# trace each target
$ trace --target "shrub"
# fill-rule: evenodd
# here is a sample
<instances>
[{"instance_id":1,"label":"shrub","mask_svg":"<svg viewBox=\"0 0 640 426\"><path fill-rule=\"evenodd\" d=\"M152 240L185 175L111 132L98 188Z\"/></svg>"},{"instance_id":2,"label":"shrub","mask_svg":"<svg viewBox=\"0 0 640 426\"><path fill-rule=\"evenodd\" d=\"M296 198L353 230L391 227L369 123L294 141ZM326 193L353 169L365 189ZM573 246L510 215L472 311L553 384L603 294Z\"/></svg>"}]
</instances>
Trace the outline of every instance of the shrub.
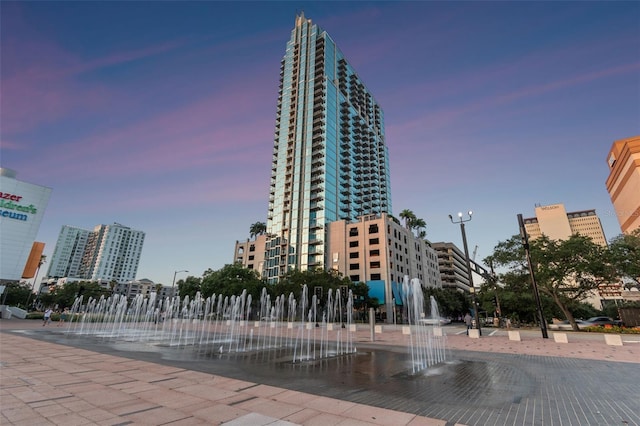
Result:
<instances>
[{"instance_id":1,"label":"shrub","mask_svg":"<svg viewBox=\"0 0 640 426\"><path fill-rule=\"evenodd\" d=\"M625 327L608 325L606 326L592 326L584 328L583 331L590 332L608 333L629 334L640 334L640 328L636 327Z\"/></svg>"}]
</instances>

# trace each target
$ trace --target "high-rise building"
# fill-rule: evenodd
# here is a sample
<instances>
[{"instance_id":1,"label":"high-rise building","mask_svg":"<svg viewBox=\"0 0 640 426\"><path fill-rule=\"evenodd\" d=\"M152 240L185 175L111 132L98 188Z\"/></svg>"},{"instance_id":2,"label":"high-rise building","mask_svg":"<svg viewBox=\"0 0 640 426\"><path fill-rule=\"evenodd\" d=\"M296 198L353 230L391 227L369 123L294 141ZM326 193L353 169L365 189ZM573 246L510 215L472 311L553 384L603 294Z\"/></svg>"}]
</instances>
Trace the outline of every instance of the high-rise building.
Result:
<instances>
[{"instance_id":1,"label":"high-rise building","mask_svg":"<svg viewBox=\"0 0 640 426\"><path fill-rule=\"evenodd\" d=\"M544 235L553 240L566 240L574 234L590 237L594 243L607 247L607 241L599 218L594 210L586 210L567 213L563 204L552 204L554 205L538 206L535 207L535 218L524 218L525 229L530 239L535 239Z\"/></svg>"},{"instance_id":2,"label":"high-rise building","mask_svg":"<svg viewBox=\"0 0 640 426\"><path fill-rule=\"evenodd\" d=\"M340 220L351 221L368 214L392 213L388 153L385 140L384 118L382 110L337 46L327 33L300 14L296 18L281 66L267 223L267 248L263 275L271 283L290 270L303 270L326 267L326 233L328 224Z\"/></svg>"},{"instance_id":3,"label":"high-rise building","mask_svg":"<svg viewBox=\"0 0 640 426\"><path fill-rule=\"evenodd\" d=\"M79 277L79 272L85 248L91 231L71 226L64 225L59 234L55 248L49 263L49 268L47 274L47 278Z\"/></svg>"},{"instance_id":4,"label":"high-rise building","mask_svg":"<svg viewBox=\"0 0 640 426\"><path fill-rule=\"evenodd\" d=\"M79 272L81 277L93 280L103 279L124 282L134 280L136 276L145 236L144 232L135 230L117 223L110 225L97 225L89 236Z\"/></svg>"},{"instance_id":5,"label":"high-rise building","mask_svg":"<svg viewBox=\"0 0 640 426\"><path fill-rule=\"evenodd\" d=\"M607 159L610 172L606 182L606 187L612 202L623 233L629 233L640 228L640 135L615 141L610 150Z\"/></svg>"},{"instance_id":6,"label":"high-rise building","mask_svg":"<svg viewBox=\"0 0 640 426\"><path fill-rule=\"evenodd\" d=\"M69 226L63 226L58 238L47 276L51 281L65 277L77 278L95 281L115 281L123 283L135 280L145 236L144 232L135 230L117 223L110 225L98 225L91 231Z\"/></svg>"},{"instance_id":7,"label":"high-rise building","mask_svg":"<svg viewBox=\"0 0 640 426\"><path fill-rule=\"evenodd\" d=\"M5 282L19 281L22 277L49 200L52 189L46 187L24 182L16 179L16 172L6 168L0 168L0 283Z\"/></svg>"},{"instance_id":8,"label":"high-rise building","mask_svg":"<svg viewBox=\"0 0 640 426\"><path fill-rule=\"evenodd\" d=\"M564 240L570 238L572 235L577 234L591 238L593 242L606 247L608 244L599 218L594 210L586 210L567 213L563 204L555 204L545 206L536 206L535 211L536 217L532 218L523 219L526 232L527 232L529 239L533 240L544 235L553 240ZM592 291L584 301L598 309L602 309L602 302L601 297L603 297L599 291Z\"/></svg>"}]
</instances>

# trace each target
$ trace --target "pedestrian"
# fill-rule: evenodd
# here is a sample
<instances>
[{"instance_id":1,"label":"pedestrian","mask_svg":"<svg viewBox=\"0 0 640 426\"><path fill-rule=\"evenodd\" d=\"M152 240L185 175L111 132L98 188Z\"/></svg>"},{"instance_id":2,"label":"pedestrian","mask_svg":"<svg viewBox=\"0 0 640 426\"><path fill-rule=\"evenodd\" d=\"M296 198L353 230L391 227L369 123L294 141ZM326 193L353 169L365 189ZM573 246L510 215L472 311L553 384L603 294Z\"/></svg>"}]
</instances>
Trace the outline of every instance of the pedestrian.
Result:
<instances>
[{"instance_id":1,"label":"pedestrian","mask_svg":"<svg viewBox=\"0 0 640 426\"><path fill-rule=\"evenodd\" d=\"M470 313L467 312L464 318L464 321L466 325L466 330L467 328L466 334L469 335L469 331L472 327L472 318L470 314Z\"/></svg>"},{"instance_id":2,"label":"pedestrian","mask_svg":"<svg viewBox=\"0 0 640 426\"><path fill-rule=\"evenodd\" d=\"M63 311L60 316L60 319L57 326L61 328L68 319L69 315L70 312L68 307L65 307Z\"/></svg>"},{"instance_id":3,"label":"pedestrian","mask_svg":"<svg viewBox=\"0 0 640 426\"><path fill-rule=\"evenodd\" d=\"M51 308L47 308L45 312L44 313L43 322L43 326L46 326L49 322L51 320L51 316L53 312Z\"/></svg>"},{"instance_id":4,"label":"pedestrian","mask_svg":"<svg viewBox=\"0 0 640 426\"><path fill-rule=\"evenodd\" d=\"M510 330L511 328L511 321L509 317L507 317L506 322L506 326L507 330Z\"/></svg>"}]
</instances>

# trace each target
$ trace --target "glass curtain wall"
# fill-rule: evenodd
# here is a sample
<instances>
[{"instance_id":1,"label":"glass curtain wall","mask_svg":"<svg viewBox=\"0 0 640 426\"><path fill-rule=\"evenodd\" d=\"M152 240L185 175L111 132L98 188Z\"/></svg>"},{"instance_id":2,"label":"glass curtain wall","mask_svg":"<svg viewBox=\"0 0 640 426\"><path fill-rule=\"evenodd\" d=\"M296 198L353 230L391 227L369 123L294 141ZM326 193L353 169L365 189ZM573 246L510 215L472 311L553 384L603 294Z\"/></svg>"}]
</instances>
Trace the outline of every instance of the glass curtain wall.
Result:
<instances>
[{"instance_id":1,"label":"glass curtain wall","mask_svg":"<svg viewBox=\"0 0 640 426\"><path fill-rule=\"evenodd\" d=\"M388 153L384 137L384 121L382 111L328 34L302 15L298 15L281 64L280 85L274 142L267 228L268 239L264 273L269 282L276 282L280 276L293 269L304 270L325 267L325 225L336 220L352 221L363 215L385 212L391 213L391 204Z\"/></svg>"}]
</instances>

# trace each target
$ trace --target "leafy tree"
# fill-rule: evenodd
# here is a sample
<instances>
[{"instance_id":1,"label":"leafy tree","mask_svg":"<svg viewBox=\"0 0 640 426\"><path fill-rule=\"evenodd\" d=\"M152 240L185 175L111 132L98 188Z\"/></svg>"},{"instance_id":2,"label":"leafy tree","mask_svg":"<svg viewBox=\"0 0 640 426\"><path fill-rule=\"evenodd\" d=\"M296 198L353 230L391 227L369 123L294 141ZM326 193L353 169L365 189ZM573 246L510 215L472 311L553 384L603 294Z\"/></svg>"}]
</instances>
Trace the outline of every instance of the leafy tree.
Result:
<instances>
[{"instance_id":1,"label":"leafy tree","mask_svg":"<svg viewBox=\"0 0 640 426\"><path fill-rule=\"evenodd\" d=\"M257 223L253 223L250 227L250 238L253 238L266 232L266 224L263 222L255 222Z\"/></svg>"},{"instance_id":2,"label":"leafy tree","mask_svg":"<svg viewBox=\"0 0 640 426\"><path fill-rule=\"evenodd\" d=\"M309 269L304 271L294 270L289 272L281 279L279 283L273 286L273 290L276 295L283 294L287 295L293 292L297 298L301 295L302 288L306 283L311 298L315 287L323 287L323 295L327 294L329 289L336 291L339 287L344 285L352 289L353 287L351 281L348 277L344 277L336 270Z\"/></svg>"},{"instance_id":3,"label":"leafy tree","mask_svg":"<svg viewBox=\"0 0 640 426\"><path fill-rule=\"evenodd\" d=\"M252 295L253 300L259 300L264 283L260 278L255 270L245 268L238 262L233 264L228 264L219 270L215 271L210 269L206 271L202 278L201 287L202 297L211 297L213 294L227 296L240 295L245 288L248 294Z\"/></svg>"},{"instance_id":4,"label":"leafy tree","mask_svg":"<svg viewBox=\"0 0 640 426\"><path fill-rule=\"evenodd\" d=\"M290 271L276 284L267 288L270 294L276 297L280 295L288 296L292 293L300 305L302 301L302 289L305 284L308 290L306 303L308 307L312 302L316 287L322 288L322 296L319 300L319 310L324 311L329 290L333 291L334 299L341 286L346 286L354 294L354 308L363 307L363 303L373 307L378 305L377 299L371 299L368 295L368 286L363 283L354 284L348 277L344 277L338 270L309 269L304 271L294 270Z\"/></svg>"},{"instance_id":5,"label":"leafy tree","mask_svg":"<svg viewBox=\"0 0 640 426\"><path fill-rule=\"evenodd\" d=\"M632 280L636 287L640 286L640 227L629 234L622 234L612 239L609 246L609 259L618 276Z\"/></svg>"},{"instance_id":6,"label":"leafy tree","mask_svg":"<svg viewBox=\"0 0 640 426\"><path fill-rule=\"evenodd\" d=\"M354 301L354 307L357 308L377 308L381 305L381 301L376 298L371 298L369 295L369 287L366 283L362 282L358 282L356 283L352 283L350 287L353 293Z\"/></svg>"},{"instance_id":7,"label":"leafy tree","mask_svg":"<svg viewBox=\"0 0 640 426\"><path fill-rule=\"evenodd\" d=\"M469 296L455 289L449 288L437 289L439 288L428 288L424 290L425 302L428 306L430 303L430 296L433 296L438 305L440 316L456 318L469 311L471 304L469 298ZM434 315L429 311L430 306L425 307L427 313Z\"/></svg>"},{"instance_id":8,"label":"leafy tree","mask_svg":"<svg viewBox=\"0 0 640 426\"><path fill-rule=\"evenodd\" d=\"M56 286L50 293L42 293L40 296L40 301L43 306L53 306L58 305L58 308L71 307L78 296L83 296L84 302L90 298L98 299L102 296L108 297L112 293L107 289L103 288L99 283L90 281L80 281L76 282L68 282L61 286Z\"/></svg>"},{"instance_id":9,"label":"leafy tree","mask_svg":"<svg viewBox=\"0 0 640 426\"><path fill-rule=\"evenodd\" d=\"M530 242L530 253L533 269L540 294L549 297L561 311L571 324L574 330L578 330L572 311L578 304L596 291L599 285L611 281L613 277L613 271L607 263L605 257L605 248L594 243L590 238L576 234L565 240L552 240L545 236L541 237ZM489 260L496 266L507 268L507 273L501 275L502 282L507 279L523 284L522 277L527 277L529 272L520 237L516 235L507 240L498 244ZM525 298L530 291L522 294Z\"/></svg>"},{"instance_id":10,"label":"leafy tree","mask_svg":"<svg viewBox=\"0 0 640 426\"><path fill-rule=\"evenodd\" d=\"M523 323L535 323L537 320L537 313L536 302L531 287L531 281L528 273L521 273L509 271L501 275L499 284L492 288L483 289L480 294L481 304L484 309L488 311L496 310L493 304L493 296L497 297L500 305L500 316L510 318L515 321ZM543 314L545 318L563 317L562 311L556 306L551 298L544 294L540 294L541 302L543 309Z\"/></svg>"},{"instance_id":11,"label":"leafy tree","mask_svg":"<svg viewBox=\"0 0 640 426\"><path fill-rule=\"evenodd\" d=\"M25 303L29 298L32 291L31 286L26 283L11 282L3 285L7 286L6 287L2 296L2 304L26 308Z\"/></svg>"},{"instance_id":12,"label":"leafy tree","mask_svg":"<svg viewBox=\"0 0 640 426\"><path fill-rule=\"evenodd\" d=\"M177 283L179 297L183 298L188 295L191 300L195 296L197 292L201 291L201 285L202 281L201 278L196 277L192 276L188 276L184 279L180 279Z\"/></svg>"}]
</instances>

